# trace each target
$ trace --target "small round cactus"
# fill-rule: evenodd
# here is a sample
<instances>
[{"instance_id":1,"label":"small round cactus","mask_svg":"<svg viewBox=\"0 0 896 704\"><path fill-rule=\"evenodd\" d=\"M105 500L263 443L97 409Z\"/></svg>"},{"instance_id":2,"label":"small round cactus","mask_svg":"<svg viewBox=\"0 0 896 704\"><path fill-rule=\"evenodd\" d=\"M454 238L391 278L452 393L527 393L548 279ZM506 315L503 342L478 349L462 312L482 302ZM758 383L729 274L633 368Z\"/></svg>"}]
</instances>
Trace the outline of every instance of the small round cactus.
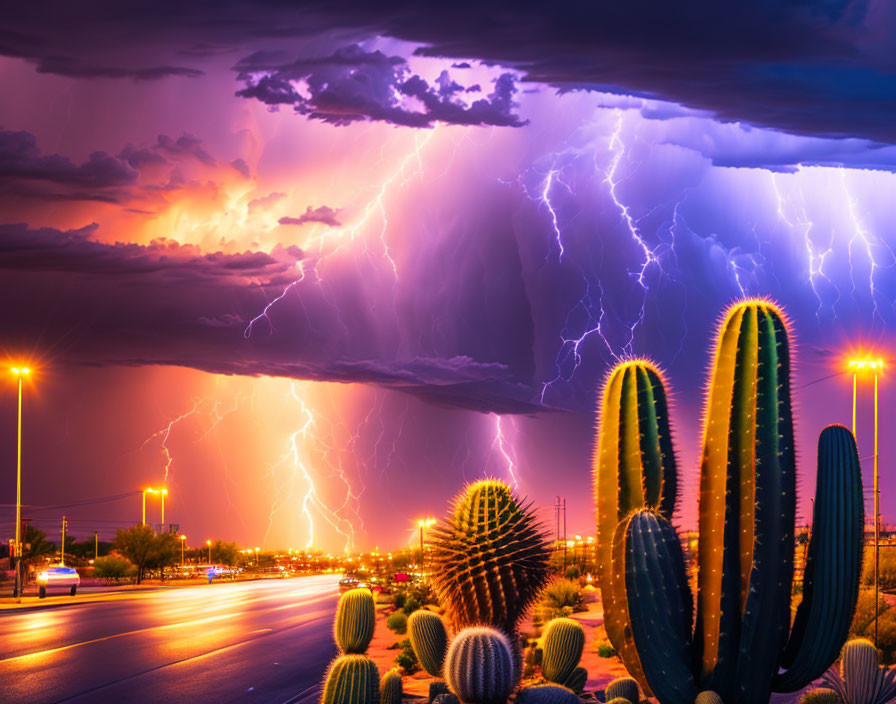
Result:
<instances>
[{"instance_id":1,"label":"small round cactus","mask_svg":"<svg viewBox=\"0 0 896 704\"><path fill-rule=\"evenodd\" d=\"M627 699L622 697L618 697L611 699L607 700L606 704L634 704Z\"/></svg>"},{"instance_id":2,"label":"small round cactus","mask_svg":"<svg viewBox=\"0 0 896 704\"><path fill-rule=\"evenodd\" d=\"M366 651L373 636L375 621L375 605L373 595L368 589L357 588L346 591L340 599L337 609L334 628L334 637L337 644L344 654L360 654Z\"/></svg>"},{"instance_id":3,"label":"small round cactus","mask_svg":"<svg viewBox=\"0 0 896 704\"><path fill-rule=\"evenodd\" d=\"M573 670L564 680L561 684L575 692L577 694L581 694L584 690L588 677L587 670L583 667L580 666L573 669Z\"/></svg>"},{"instance_id":4,"label":"small round cactus","mask_svg":"<svg viewBox=\"0 0 896 704\"><path fill-rule=\"evenodd\" d=\"M576 667L581 657L585 641L585 635L582 627L578 622L568 618L558 618L550 621L545 630L543 640L543 649L542 672L547 680L558 683L564 683Z\"/></svg>"},{"instance_id":5,"label":"small round cactus","mask_svg":"<svg viewBox=\"0 0 896 704\"><path fill-rule=\"evenodd\" d=\"M695 699L695 704L723 704L721 697L715 692L711 690L706 690L699 693Z\"/></svg>"},{"instance_id":6,"label":"small round cactus","mask_svg":"<svg viewBox=\"0 0 896 704\"><path fill-rule=\"evenodd\" d=\"M447 652L444 668L446 683L463 704L504 704L515 685L515 668L511 646L502 632L486 627L473 627L462 630L454 639Z\"/></svg>"},{"instance_id":7,"label":"small round cactus","mask_svg":"<svg viewBox=\"0 0 896 704\"><path fill-rule=\"evenodd\" d=\"M806 691L799 699L799 704L841 704L840 696L833 689L820 687Z\"/></svg>"},{"instance_id":8,"label":"small round cactus","mask_svg":"<svg viewBox=\"0 0 896 704\"><path fill-rule=\"evenodd\" d=\"M413 612L407 622L409 639L420 664L426 672L434 677L441 677L443 664L447 650L447 644L448 640L446 630L441 618L435 613L421 609Z\"/></svg>"},{"instance_id":9,"label":"small round cactus","mask_svg":"<svg viewBox=\"0 0 896 704\"><path fill-rule=\"evenodd\" d=\"M379 698L379 676L375 663L364 655L350 654L338 657L330 663L325 682L321 704L378 704Z\"/></svg>"},{"instance_id":10,"label":"small round cactus","mask_svg":"<svg viewBox=\"0 0 896 704\"><path fill-rule=\"evenodd\" d=\"M573 691L565 687L552 684L546 684L544 685L534 685L524 688L517 693L516 698L516 704L579 704L580 700Z\"/></svg>"},{"instance_id":11,"label":"small round cactus","mask_svg":"<svg viewBox=\"0 0 896 704\"><path fill-rule=\"evenodd\" d=\"M637 681L630 677L621 677L615 679L608 684L605 691L605 695L607 702L617 698L623 698L635 704L639 703L640 695ZM699 704L711 704L708 702L704 703Z\"/></svg>"},{"instance_id":12,"label":"small round cactus","mask_svg":"<svg viewBox=\"0 0 896 704\"><path fill-rule=\"evenodd\" d=\"M394 669L388 672L383 676L380 687L380 704L401 704L402 700L402 676Z\"/></svg>"}]
</instances>

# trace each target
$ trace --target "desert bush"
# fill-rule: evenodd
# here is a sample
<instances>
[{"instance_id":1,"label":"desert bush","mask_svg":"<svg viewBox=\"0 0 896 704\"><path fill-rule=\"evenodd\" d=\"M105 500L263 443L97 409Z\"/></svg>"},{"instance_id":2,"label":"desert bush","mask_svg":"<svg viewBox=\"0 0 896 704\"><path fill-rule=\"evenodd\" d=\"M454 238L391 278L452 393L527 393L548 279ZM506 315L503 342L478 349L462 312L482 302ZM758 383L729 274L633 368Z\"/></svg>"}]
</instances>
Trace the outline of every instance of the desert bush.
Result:
<instances>
[{"instance_id":1,"label":"desert bush","mask_svg":"<svg viewBox=\"0 0 896 704\"><path fill-rule=\"evenodd\" d=\"M896 588L896 549L884 548L879 550L879 582L881 590L890 590ZM862 583L867 586L873 587L874 581L874 552L873 547L867 547L864 552L862 576Z\"/></svg>"},{"instance_id":2,"label":"desert bush","mask_svg":"<svg viewBox=\"0 0 896 704\"><path fill-rule=\"evenodd\" d=\"M567 580L578 580L581 574L579 567L575 565L571 565L566 568L565 576Z\"/></svg>"},{"instance_id":3,"label":"desert bush","mask_svg":"<svg viewBox=\"0 0 896 704\"><path fill-rule=\"evenodd\" d=\"M136 566L126 558L116 554L111 554L96 559L94 565L94 576L100 578L113 579L117 581L123 578L132 577L136 575Z\"/></svg>"},{"instance_id":4,"label":"desert bush","mask_svg":"<svg viewBox=\"0 0 896 704\"><path fill-rule=\"evenodd\" d=\"M578 583L567 579L558 579L551 583L543 592L541 604L544 611L544 615L547 620L558 617L567 617L575 612L587 611L582 588Z\"/></svg>"},{"instance_id":5,"label":"desert bush","mask_svg":"<svg viewBox=\"0 0 896 704\"><path fill-rule=\"evenodd\" d=\"M395 660L396 665L402 668L407 674L411 674L418 669L418 662L409 638L398 643L400 651Z\"/></svg>"},{"instance_id":6,"label":"desert bush","mask_svg":"<svg viewBox=\"0 0 896 704\"><path fill-rule=\"evenodd\" d=\"M386 624L389 629L398 634L403 636L407 631L407 617L404 612L399 610L392 613L387 619Z\"/></svg>"},{"instance_id":7,"label":"desert bush","mask_svg":"<svg viewBox=\"0 0 896 704\"><path fill-rule=\"evenodd\" d=\"M880 598L878 602L878 646L881 651L883 662L890 664L896 661L896 609L888 605L884 599ZM874 622L875 608L874 591L870 589L860 591L852 624L850 628L850 637L862 637L874 640Z\"/></svg>"}]
</instances>

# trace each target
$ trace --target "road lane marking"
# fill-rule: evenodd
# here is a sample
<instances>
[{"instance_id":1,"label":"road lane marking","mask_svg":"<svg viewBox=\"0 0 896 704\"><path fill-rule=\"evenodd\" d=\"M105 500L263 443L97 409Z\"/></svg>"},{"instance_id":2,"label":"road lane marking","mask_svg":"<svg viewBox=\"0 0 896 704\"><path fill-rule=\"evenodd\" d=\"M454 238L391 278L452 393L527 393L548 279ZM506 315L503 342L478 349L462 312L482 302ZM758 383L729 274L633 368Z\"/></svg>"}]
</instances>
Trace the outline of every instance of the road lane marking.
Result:
<instances>
[{"instance_id":1,"label":"road lane marking","mask_svg":"<svg viewBox=\"0 0 896 704\"><path fill-rule=\"evenodd\" d=\"M246 610L199 619L191 621L153 626L111 635L58 647L0 659L0 665L28 659L34 659L84 646L114 639L157 630L163 630L203 624L232 618L247 614ZM313 604L329 596L296 603L289 607Z\"/></svg>"}]
</instances>

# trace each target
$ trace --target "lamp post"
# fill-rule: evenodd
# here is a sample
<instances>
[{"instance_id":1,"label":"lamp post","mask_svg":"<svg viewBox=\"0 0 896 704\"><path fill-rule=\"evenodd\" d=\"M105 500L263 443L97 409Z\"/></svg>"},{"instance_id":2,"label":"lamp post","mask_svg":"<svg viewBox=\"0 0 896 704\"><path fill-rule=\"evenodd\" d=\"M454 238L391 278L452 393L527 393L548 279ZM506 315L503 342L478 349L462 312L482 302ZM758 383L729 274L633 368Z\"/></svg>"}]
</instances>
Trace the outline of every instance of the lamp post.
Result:
<instances>
[{"instance_id":1,"label":"lamp post","mask_svg":"<svg viewBox=\"0 0 896 704\"><path fill-rule=\"evenodd\" d=\"M182 562L182 566L185 566L184 551L186 536L182 534L179 537L181 544Z\"/></svg>"},{"instance_id":2,"label":"lamp post","mask_svg":"<svg viewBox=\"0 0 896 704\"><path fill-rule=\"evenodd\" d=\"M164 507L165 497L169 491L165 488L159 489L151 488L147 488L142 491L142 524L146 526L146 494L161 494L161 505L162 523L164 528Z\"/></svg>"},{"instance_id":3,"label":"lamp post","mask_svg":"<svg viewBox=\"0 0 896 704\"><path fill-rule=\"evenodd\" d=\"M211 540L207 540L206 543L207 543L208 551L208 564L211 565Z\"/></svg>"},{"instance_id":4,"label":"lamp post","mask_svg":"<svg viewBox=\"0 0 896 704\"><path fill-rule=\"evenodd\" d=\"M260 550L259 546L254 548L255 558L255 564L256 572L258 569L258 564L259 566L258 558L258 554Z\"/></svg>"},{"instance_id":5,"label":"lamp post","mask_svg":"<svg viewBox=\"0 0 896 704\"><path fill-rule=\"evenodd\" d=\"M18 412L17 435L17 483L16 506L15 547L16 562L14 595L19 603L20 602L23 586L21 562L22 552L21 519L21 460L22 438L22 393L23 377L30 375L29 367L12 367L11 372L17 377L18 387Z\"/></svg>"},{"instance_id":6,"label":"lamp post","mask_svg":"<svg viewBox=\"0 0 896 704\"><path fill-rule=\"evenodd\" d=\"M874 375L873 417L874 427L873 440L874 447L873 456L874 527L874 575L875 597L875 614L874 623L875 627L874 642L876 648L878 644L879 628L879 619L877 614L879 597L879 547L880 519L879 466L879 455L878 432L879 423L878 400L879 377L883 367L882 359L871 360L872 359L854 359L849 361L849 368L853 370L853 391L852 420L853 432L856 436L857 375L859 371L868 370L872 371Z\"/></svg>"}]
</instances>

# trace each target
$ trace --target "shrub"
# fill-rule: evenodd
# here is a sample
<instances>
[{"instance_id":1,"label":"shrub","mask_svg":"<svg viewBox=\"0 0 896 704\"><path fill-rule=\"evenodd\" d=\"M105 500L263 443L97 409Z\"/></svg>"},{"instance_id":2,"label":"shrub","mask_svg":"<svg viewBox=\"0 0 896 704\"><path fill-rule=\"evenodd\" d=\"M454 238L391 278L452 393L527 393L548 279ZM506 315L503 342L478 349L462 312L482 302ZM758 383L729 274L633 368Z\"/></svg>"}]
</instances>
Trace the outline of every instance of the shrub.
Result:
<instances>
[{"instance_id":1,"label":"shrub","mask_svg":"<svg viewBox=\"0 0 896 704\"><path fill-rule=\"evenodd\" d=\"M388 628L397 634L402 635L407 632L407 617L403 611L394 611L387 619L386 624Z\"/></svg>"},{"instance_id":2,"label":"shrub","mask_svg":"<svg viewBox=\"0 0 896 704\"><path fill-rule=\"evenodd\" d=\"M885 663L892 663L896 657L896 611L882 597L878 603L878 646L882 653L882 658ZM857 637L874 638L874 590L860 590L855 613L850 629L850 637Z\"/></svg>"},{"instance_id":3,"label":"shrub","mask_svg":"<svg viewBox=\"0 0 896 704\"><path fill-rule=\"evenodd\" d=\"M598 646L597 651L598 656L604 658L610 658L616 656L617 652L608 641L603 643Z\"/></svg>"},{"instance_id":4,"label":"shrub","mask_svg":"<svg viewBox=\"0 0 896 704\"><path fill-rule=\"evenodd\" d=\"M402 610L406 616L421 608L420 601L411 593L406 599Z\"/></svg>"},{"instance_id":5,"label":"shrub","mask_svg":"<svg viewBox=\"0 0 896 704\"><path fill-rule=\"evenodd\" d=\"M578 566L574 565L571 565L566 569L565 576L567 580L578 580L581 574Z\"/></svg>"},{"instance_id":6,"label":"shrub","mask_svg":"<svg viewBox=\"0 0 896 704\"><path fill-rule=\"evenodd\" d=\"M111 554L96 559L94 566L94 577L101 578L114 579L117 581L123 578L136 576L136 566L126 558L116 554Z\"/></svg>"},{"instance_id":7,"label":"shrub","mask_svg":"<svg viewBox=\"0 0 896 704\"><path fill-rule=\"evenodd\" d=\"M550 618L561 616L567 616L575 612L587 611L581 586L577 583L567 579L558 579L549 585L545 590L542 596L542 607Z\"/></svg>"},{"instance_id":8,"label":"shrub","mask_svg":"<svg viewBox=\"0 0 896 704\"><path fill-rule=\"evenodd\" d=\"M407 597L407 593L404 589L400 591L396 591L392 598L392 602L396 609L401 609L404 607L405 601Z\"/></svg>"},{"instance_id":9,"label":"shrub","mask_svg":"<svg viewBox=\"0 0 896 704\"><path fill-rule=\"evenodd\" d=\"M409 639L405 639L398 644L400 651L395 660L396 665L402 668L407 674L411 674L418 669L418 662Z\"/></svg>"}]
</instances>

